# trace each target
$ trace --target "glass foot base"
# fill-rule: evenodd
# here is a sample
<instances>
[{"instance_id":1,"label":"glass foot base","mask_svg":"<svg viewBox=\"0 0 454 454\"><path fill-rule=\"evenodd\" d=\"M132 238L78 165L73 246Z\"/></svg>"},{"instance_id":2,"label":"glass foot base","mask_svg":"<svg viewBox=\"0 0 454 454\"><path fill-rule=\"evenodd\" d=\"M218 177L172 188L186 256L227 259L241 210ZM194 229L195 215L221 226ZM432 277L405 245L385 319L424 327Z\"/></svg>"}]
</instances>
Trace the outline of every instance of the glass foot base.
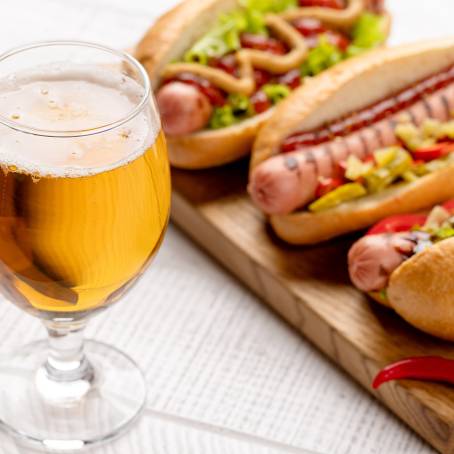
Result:
<instances>
[{"instance_id":1,"label":"glass foot base","mask_svg":"<svg viewBox=\"0 0 454 454\"><path fill-rule=\"evenodd\" d=\"M133 360L115 348L95 341L86 341L83 346L89 362L93 368L90 382L76 383L77 390L82 390L79 398L72 400L58 400L58 385L54 394L50 386L43 387L42 366L46 360L47 341L39 341L26 346L7 359L0 361L0 428L17 438L22 444L51 451L62 452L76 452L102 442L106 442L121 435L137 418L144 406L146 399L146 383L142 373Z\"/></svg>"}]
</instances>

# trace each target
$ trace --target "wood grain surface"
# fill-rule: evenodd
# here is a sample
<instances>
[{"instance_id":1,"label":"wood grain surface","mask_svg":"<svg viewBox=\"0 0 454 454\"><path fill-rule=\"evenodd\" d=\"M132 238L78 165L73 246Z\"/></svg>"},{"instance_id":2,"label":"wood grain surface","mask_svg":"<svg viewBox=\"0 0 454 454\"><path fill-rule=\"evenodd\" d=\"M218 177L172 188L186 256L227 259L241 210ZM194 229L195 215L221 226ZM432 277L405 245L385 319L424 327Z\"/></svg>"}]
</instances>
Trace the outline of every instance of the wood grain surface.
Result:
<instances>
[{"instance_id":1,"label":"wood grain surface","mask_svg":"<svg viewBox=\"0 0 454 454\"><path fill-rule=\"evenodd\" d=\"M279 241L264 223L261 213L252 205L244 191L247 178L247 163L243 162L220 169L195 172L173 171L174 190L172 220L240 279L286 320L372 393L370 385L374 376L384 365L404 357L427 354L438 354L454 358L452 344L440 341L418 332L401 320L390 310L377 306L350 285L347 274L346 254L355 236L338 240L315 247L291 247ZM447 386L408 381L386 384L374 395L379 399L440 452L454 454L454 389Z\"/></svg>"}]
</instances>

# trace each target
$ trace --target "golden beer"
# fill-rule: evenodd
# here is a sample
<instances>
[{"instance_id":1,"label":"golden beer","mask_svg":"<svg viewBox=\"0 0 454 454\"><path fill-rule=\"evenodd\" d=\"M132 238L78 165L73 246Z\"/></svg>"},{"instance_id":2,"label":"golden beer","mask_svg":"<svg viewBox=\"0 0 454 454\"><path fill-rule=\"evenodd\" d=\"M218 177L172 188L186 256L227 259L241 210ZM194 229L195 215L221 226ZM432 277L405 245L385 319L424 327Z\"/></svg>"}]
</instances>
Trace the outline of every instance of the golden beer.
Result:
<instances>
[{"instance_id":1,"label":"golden beer","mask_svg":"<svg viewBox=\"0 0 454 454\"><path fill-rule=\"evenodd\" d=\"M127 115L137 103L134 82L124 75L118 80L91 68L62 69L58 75L43 71L28 75L13 86L0 83L0 111L14 121L37 129L55 131L58 137L34 136L3 126L0 131L0 290L11 300L32 311L51 312L54 318L58 312L75 313L94 309L115 301L142 271L158 248L168 220L170 200L170 180L164 137L158 126L150 128L150 113L145 110L120 127L90 135L70 135L64 131L89 131L93 124L105 125L122 115Z\"/></svg>"}]
</instances>

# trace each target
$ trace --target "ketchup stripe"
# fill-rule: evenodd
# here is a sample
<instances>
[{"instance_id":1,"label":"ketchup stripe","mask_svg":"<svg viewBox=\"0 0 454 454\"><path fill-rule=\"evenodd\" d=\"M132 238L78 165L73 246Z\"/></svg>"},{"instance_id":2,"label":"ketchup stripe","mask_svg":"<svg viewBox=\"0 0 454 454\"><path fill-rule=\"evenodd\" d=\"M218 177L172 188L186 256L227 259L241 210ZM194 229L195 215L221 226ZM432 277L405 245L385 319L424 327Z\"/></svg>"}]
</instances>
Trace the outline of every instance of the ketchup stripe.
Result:
<instances>
[{"instance_id":1,"label":"ketchup stripe","mask_svg":"<svg viewBox=\"0 0 454 454\"><path fill-rule=\"evenodd\" d=\"M433 108L425 98L430 95L451 85L454 81L454 66L451 66L443 71L425 78L400 91L362 109L357 112L353 112L329 124L311 131L297 132L291 135L285 139L282 145L282 150L287 152L297 150L306 145L314 145L314 138L317 137L316 144L332 140L332 133L334 130L336 136L341 137L346 135L351 132L357 131L399 112L405 111L411 116L414 124L417 124L414 113L411 108L422 98L423 105L428 112L432 112ZM446 108L447 97L443 99ZM331 134L324 134L327 130ZM346 117L350 120L346 122Z\"/></svg>"}]
</instances>

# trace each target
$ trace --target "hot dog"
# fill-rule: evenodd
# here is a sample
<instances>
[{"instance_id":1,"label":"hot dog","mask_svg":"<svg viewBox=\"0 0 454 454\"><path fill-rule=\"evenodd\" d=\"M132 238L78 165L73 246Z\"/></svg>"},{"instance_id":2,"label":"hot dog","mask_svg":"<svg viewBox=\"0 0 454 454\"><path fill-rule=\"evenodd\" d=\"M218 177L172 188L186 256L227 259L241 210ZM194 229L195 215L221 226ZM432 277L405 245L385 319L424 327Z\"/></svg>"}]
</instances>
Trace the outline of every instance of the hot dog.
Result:
<instances>
[{"instance_id":1,"label":"hot dog","mask_svg":"<svg viewBox=\"0 0 454 454\"><path fill-rule=\"evenodd\" d=\"M349 274L354 285L380 303L391 308L416 327L428 333L445 339L454 340L454 299L453 294L454 282L449 273L454 261L454 213L452 201L447 205L435 207L428 216L426 214L424 224L415 224L410 231L393 233L390 229L380 234L375 230L356 242L350 250L348 256ZM387 224L385 219L380 225ZM395 216L393 221L395 226Z\"/></svg>"},{"instance_id":2,"label":"hot dog","mask_svg":"<svg viewBox=\"0 0 454 454\"><path fill-rule=\"evenodd\" d=\"M175 166L185 168L201 168L219 165L238 159L249 152L257 131L270 116L275 105L308 80L341 61L382 44L388 35L390 20L381 0L272 0L266 3L256 0L186 0L157 21L137 46L136 55L148 70L156 95L158 107L162 114L163 128L168 138L170 162ZM180 84L186 84L192 88L183 89Z\"/></svg>"},{"instance_id":3,"label":"hot dog","mask_svg":"<svg viewBox=\"0 0 454 454\"><path fill-rule=\"evenodd\" d=\"M454 156L450 155L454 148L454 39L404 46L399 48L378 50L361 58L344 63L306 86L295 91L291 99L283 102L259 134L254 145L248 189L253 201L270 219L271 225L282 239L295 244L313 244L341 234L366 227L387 215L425 208L451 196L454 192ZM390 165L389 156L397 158ZM421 172L425 165L430 170Z\"/></svg>"}]
</instances>

